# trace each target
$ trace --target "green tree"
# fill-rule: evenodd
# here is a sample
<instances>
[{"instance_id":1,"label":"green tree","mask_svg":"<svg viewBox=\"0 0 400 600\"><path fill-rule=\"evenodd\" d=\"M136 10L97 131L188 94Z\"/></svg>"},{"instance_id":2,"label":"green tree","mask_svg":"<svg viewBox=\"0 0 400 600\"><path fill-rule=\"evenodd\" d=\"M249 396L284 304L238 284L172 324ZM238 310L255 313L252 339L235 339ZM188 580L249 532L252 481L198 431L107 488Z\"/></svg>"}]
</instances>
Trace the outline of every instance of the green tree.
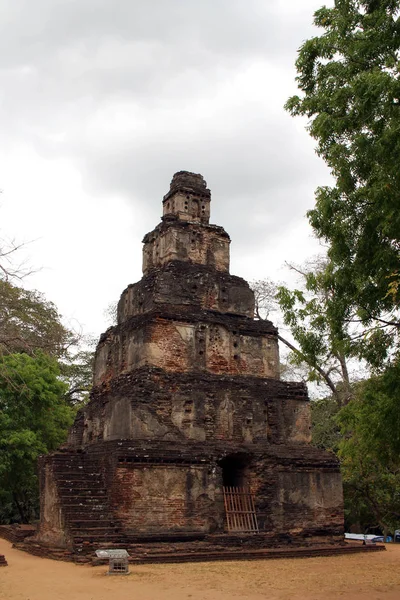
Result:
<instances>
[{"instance_id":1,"label":"green tree","mask_svg":"<svg viewBox=\"0 0 400 600\"><path fill-rule=\"evenodd\" d=\"M351 381L348 363L353 354L352 341L350 336L348 323L338 321L337 315L333 319L330 308L336 301L336 294L333 285L327 285L326 276L326 262L319 258L301 269L295 268L302 279L302 289L289 290L286 286L279 286L277 296L283 315L284 323L289 327L296 344L293 348L291 360L296 363L306 362L308 369L308 381L323 382L328 388L339 406L346 404L350 400L352 392Z\"/></svg>"},{"instance_id":2,"label":"green tree","mask_svg":"<svg viewBox=\"0 0 400 600\"><path fill-rule=\"evenodd\" d=\"M334 8L323 7L314 14L314 23L323 30L323 34L308 40L300 48L296 65L298 73L297 82L303 95L290 98L285 107L293 114L308 117L310 134L317 140L317 151L330 168L335 181L335 186L317 188L316 205L307 215L317 235L329 243L325 286L335 290L335 300L328 307L332 323L337 323L339 338L343 323L350 322L360 326L357 352L378 368L397 345L400 326L399 306L400 252L400 69L399 55L400 41L399 0L335 0Z\"/></svg>"},{"instance_id":3,"label":"green tree","mask_svg":"<svg viewBox=\"0 0 400 600\"><path fill-rule=\"evenodd\" d=\"M86 336L81 342L77 350L73 352L69 352L60 362L61 379L69 386L65 396L66 400L73 406L78 407L87 403L92 385L94 356L95 346L96 342L92 337Z\"/></svg>"},{"instance_id":4,"label":"green tree","mask_svg":"<svg viewBox=\"0 0 400 600\"><path fill-rule=\"evenodd\" d=\"M348 515L363 515L364 520L366 512L373 515L371 526L378 525L385 531L399 528L400 518L400 413L398 405L399 401L400 360L399 359L385 369L384 373L358 384L355 398L338 413L338 420L343 435L339 450L342 474L345 487L346 508Z\"/></svg>"},{"instance_id":5,"label":"green tree","mask_svg":"<svg viewBox=\"0 0 400 600\"><path fill-rule=\"evenodd\" d=\"M331 396L313 401L311 403L312 429L312 444L317 447L331 451L337 454L339 449L339 445L342 438L339 426L337 422L337 416L340 410L337 401Z\"/></svg>"},{"instance_id":6,"label":"green tree","mask_svg":"<svg viewBox=\"0 0 400 600\"><path fill-rule=\"evenodd\" d=\"M38 348L52 355L58 357L62 356L70 346L77 342L77 337L62 324L61 318L54 304L46 300L43 295L36 291L27 290L16 286L5 280L0 280L0 353L12 353L17 352L34 353Z\"/></svg>"},{"instance_id":7,"label":"green tree","mask_svg":"<svg viewBox=\"0 0 400 600\"><path fill-rule=\"evenodd\" d=\"M87 342L86 338L65 326L54 304L50 302L39 292L21 287L15 284L32 272L25 264L15 262L21 245L0 238L0 522L27 521L38 515L38 484L36 472L36 464L38 456L56 449L65 439L78 405L86 401L92 380L93 344Z\"/></svg>"},{"instance_id":8,"label":"green tree","mask_svg":"<svg viewBox=\"0 0 400 600\"><path fill-rule=\"evenodd\" d=\"M0 497L2 506L8 507L7 514L3 512L0 516L3 520L11 519L17 513L21 522L27 522L36 515L38 503L36 464L39 455L52 451L65 441L68 429L73 420L75 411L65 400L66 384L60 380L60 373L57 361L39 350L32 356L24 353L3 355L0 359Z\"/></svg>"},{"instance_id":9,"label":"green tree","mask_svg":"<svg viewBox=\"0 0 400 600\"><path fill-rule=\"evenodd\" d=\"M348 365L354 354L348 323L344 322L339 329L337 320L332 320L329 309L330 304L335 302L334 288L326 288L326 259L317 257L301 267L287 265L300 276L298 289L291 290L283 285L276 285L270 281L258 281L251 284L255 294L257 318L264 318L273 312L284 323L277 338L290 350L286 363L294 367L296 375L301 375L303 380L325 385L339 406L348 402L351 397L351 372ZM281 334L285 326L289 333ZM357 360L359 372L360 366Z\"/></svg>"},{"instance_id":10,"label":"green tree","mask_svg":"<svg viewBox=\"0 0 400 600\"><path fill-rule=\"evenodd\" d=\"M92 384L92 371L94 352L94 343L92 339L68 328L63 323L62 318L54 304L46 300L42 294L34 290L29 290L16 286L4 279L0 279L0 355L11 353L26 353L33 356L38 349L58 360L62 378L68 384L67 399L73 404L85 402Z\"/></svg>"}]
</instances>

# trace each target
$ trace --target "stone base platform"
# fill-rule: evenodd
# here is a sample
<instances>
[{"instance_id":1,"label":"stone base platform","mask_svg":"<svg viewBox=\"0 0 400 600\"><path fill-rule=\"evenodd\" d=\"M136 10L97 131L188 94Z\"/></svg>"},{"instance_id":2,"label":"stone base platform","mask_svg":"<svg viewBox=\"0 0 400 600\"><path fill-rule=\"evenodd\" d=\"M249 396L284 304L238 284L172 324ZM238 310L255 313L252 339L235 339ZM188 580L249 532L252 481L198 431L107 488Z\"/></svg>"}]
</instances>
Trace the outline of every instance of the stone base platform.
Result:
<instances>
[{"instance_id":1,"label":"stone base platform","mask_svg":"<svg viewBox=\"0 0 400 600\"><path fill-rule=\"evenodd\" d=\"M27 524L12 524L10 525L0 525L0 537L14 544L19 542L23 542L26 538L34 535L37 530L36 526Z\"/></svg>"},{"instance_id":2,"label":"stone base platform","mask_svg":"<svg viewBox=\"0 0 400 600\"><path fill-rule=\"evenodd\" d=\"M383 544L365 545L356 542L352 543L342 541L334 543L310 543L306 545L290 545L274 546L267 542L267 536L261 535L245 536L219 535L217 536L206 536L202 539L182 541L167 540L150 542L147 540L139 541L104 543L92 543L73 549L49 547L29 539L14 545L17 549L25 551L37 556L59 560L74 562L78 564L90 564L94 566L107 563L107 560L95 558L95 550L101 549L114 548L126 549L130 556L129 563L135 564L202 562L288 558L327 556L382 551L386 549Z\"/></svg>"},{"instance_id":3,"label":"stone base platform","mask_svg":"<svg viewBox=\"0 0 400 600\"><path fill-rule=\"evenodd\" d=\"M201 553L203 552L168 554L156 554L139 557L133 557L128 561L133 564L158 563L212 562L219 561L256 560L287 558L307 558L359 553L362 552L370 552L386 550L384 545L369 546L357 545L346 545L340 546L303 547L293 548L280 548L251 550L247 549L234 549L217 552ZM99 562L92 561L95 566Z\"/></svg>"}]
</instances>

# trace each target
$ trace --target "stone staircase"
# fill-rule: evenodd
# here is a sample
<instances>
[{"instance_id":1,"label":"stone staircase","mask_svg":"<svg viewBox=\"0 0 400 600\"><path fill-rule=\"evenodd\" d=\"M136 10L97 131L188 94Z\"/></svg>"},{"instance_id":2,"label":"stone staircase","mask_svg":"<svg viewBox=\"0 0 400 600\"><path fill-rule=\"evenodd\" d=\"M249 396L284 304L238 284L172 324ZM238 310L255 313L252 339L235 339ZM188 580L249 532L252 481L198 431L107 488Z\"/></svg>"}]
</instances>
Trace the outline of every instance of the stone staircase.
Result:
<instances>
[{"instance_id":1,"label":"stone staircase","mask_svg":"<svg viewBox=\"0 0 400 600\"><path fill-rule=\"evenodd\" d=\"M117 523L113 520L110 509L107 490L96 457L82 453L59 453L52 456L53 468L65 523L65 527L72 542L72 552L78 556L88 552L93 553L93 547L108 546L121 541L122 536Z\"/></svg>"}]
</instances>

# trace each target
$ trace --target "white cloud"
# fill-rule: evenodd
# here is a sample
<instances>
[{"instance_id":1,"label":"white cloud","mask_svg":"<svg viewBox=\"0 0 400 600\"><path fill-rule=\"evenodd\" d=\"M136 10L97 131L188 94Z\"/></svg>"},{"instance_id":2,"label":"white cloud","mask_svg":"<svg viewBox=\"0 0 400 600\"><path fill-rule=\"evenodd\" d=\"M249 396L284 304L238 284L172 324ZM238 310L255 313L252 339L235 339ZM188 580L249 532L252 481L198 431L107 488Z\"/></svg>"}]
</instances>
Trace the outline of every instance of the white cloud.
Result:
<instances>
[{"instance_id":1,"label":"white cloud","mask_svg":"<svg viewBox=\"0 0 400 600\"><path fill-rule=\"evenodd\" d=\"M203 173L213 193L212 221L225 226L232 238L232 271L250 279L277 275L282 261L316 251L304 214L312 206L314 188L329 181L327 170L314 153L303 123L296 122L282 108L288 96L296 91L294 63L298 46L312 34L312 14L320 5L320 0L247 0L148 0L113 0L10 0L3 3L0 19L0 117L3 125L0 146L3 170L0 181L3 190L1 216L3 227L10 235L38 241L29 246L31 262L44 268L30 281L57 303L63 313L82 322L85 328L99 333L104 327L102 311L129 283L140 278L141 237L159 221L162 199L174 172L185 169Z\"/></svg>"}]
</instances>

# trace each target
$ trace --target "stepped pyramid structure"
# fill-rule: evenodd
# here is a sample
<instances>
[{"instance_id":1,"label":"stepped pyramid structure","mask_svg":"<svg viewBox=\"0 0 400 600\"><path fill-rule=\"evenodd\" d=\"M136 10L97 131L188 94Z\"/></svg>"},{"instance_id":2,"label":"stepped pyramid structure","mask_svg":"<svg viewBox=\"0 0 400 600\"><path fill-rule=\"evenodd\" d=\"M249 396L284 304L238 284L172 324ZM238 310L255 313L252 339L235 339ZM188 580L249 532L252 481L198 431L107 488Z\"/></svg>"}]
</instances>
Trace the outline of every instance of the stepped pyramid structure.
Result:
<instances>
[{"instance_id":1,"label":"stepped pyramid structure","mask_svg":"<svg viewBox=\"0 0 400 600\"><path fill-rule=\"evenodd\" d=\"M164 196L162 222L144 237L142 280L126 288L118 304L118 324L102 334L96 352L93 389L89 403L78 415L67 444L57 452L41 459L41 523L35 542L40 547L75 556L88 554L99 547L127 548L132 553L222 552L224 548L263 548L340 543L343 537L342 485L337 460L333 455L311 446L310 410L306 387L301 383L280 381L277 330L270 321L254 320L254 295L247 282L229 273L229 236L222 227L209 224L211 193L201 175L181 171L173 176L169 192Z\"/></svg>"}]
</instances>

